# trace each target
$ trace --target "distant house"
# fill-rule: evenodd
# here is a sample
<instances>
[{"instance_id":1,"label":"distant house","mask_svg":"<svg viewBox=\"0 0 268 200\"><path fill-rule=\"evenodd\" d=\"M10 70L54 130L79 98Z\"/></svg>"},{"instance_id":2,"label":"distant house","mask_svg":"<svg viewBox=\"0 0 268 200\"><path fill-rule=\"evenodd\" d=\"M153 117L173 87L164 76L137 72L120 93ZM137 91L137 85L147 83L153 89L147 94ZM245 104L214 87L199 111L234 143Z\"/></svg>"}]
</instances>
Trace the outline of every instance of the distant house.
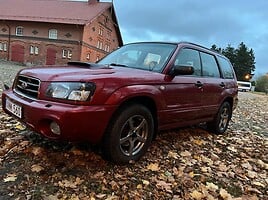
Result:
<instances>
[{"instance_id":1,"label":"distant house","mask_svg":"<svg viewBox=\"0 0 268 200\"><path fill-rule=\"evenodd\" d=\"M97 0L88 0L88 2L69 1L57 0L0 0L0 59L9 60L24 63L53 65L51 64L64 64L71 60L79 60L83 61L94 62L101 58L108 53L122 45L123 43L116 17L112 3L106 2L100 2Z\"/></svg>"}]
</instances>

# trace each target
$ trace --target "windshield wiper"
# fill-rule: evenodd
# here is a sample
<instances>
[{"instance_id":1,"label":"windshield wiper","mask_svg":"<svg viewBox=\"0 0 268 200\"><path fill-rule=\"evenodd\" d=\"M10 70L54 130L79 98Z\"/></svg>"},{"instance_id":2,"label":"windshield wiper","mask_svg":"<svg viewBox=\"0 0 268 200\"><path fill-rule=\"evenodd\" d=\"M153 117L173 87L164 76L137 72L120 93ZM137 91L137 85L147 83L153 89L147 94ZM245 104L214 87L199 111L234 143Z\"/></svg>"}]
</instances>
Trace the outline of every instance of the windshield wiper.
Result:
<instances>
[{"instance_id":1,"label":"windshield wiper","mask_svg":"<svg viewBox=\"0 0 268 200\"><path fill-rule=\"evenodd\" d=\"M127 65L116 63L110 63L109 66L114 66L125 67L129 67Z\"/></svg>"}]
</instances>

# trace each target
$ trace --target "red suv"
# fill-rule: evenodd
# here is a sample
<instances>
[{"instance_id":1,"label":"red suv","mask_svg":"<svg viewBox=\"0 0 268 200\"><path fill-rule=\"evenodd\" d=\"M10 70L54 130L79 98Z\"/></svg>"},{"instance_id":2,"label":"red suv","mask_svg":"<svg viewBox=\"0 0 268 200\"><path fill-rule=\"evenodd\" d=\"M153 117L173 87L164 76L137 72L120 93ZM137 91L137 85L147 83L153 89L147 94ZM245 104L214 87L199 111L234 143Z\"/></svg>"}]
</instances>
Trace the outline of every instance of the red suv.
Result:
<instances>
[{"instance_id":1,"label":"red suv","mask_svg":"<svg viewBox=\"0 0 268 200\"><path fill-rule=\"evenodd\" d=\"M144 42L125 45L108 55L97 63L69 62L67 66L46 66L23 69L17 75L12 88L3 92L2 97L2 105L5 112L15 117L29 126L35 131L51 139L66 140L75 142L84 141L100 144L105 158L118 163L126 163L132 160L137 160L146 152L157 131L207 122L208 128L217 134L225 133L237 102L237 86L235 74L231 65L227 58L220 54L195 44L183 42L177 43Z\"/></svg>"}]
</instances>

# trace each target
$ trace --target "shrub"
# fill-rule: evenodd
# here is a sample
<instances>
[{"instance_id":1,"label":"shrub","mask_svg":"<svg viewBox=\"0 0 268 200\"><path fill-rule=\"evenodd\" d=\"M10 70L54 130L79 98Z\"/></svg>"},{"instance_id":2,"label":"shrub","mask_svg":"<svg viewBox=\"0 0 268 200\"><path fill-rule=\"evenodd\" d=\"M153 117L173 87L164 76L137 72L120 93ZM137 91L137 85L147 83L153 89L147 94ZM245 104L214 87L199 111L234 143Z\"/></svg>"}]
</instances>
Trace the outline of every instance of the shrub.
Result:
<instances>
[{"instance_id":1,"label":"shrub","mask_svg":"<svg viewBox=\"0 0 268 200\"><path fill-rule=\"evenodd\" d=\"M260 77L256 80L256 86L255 91L262 92L266 92L267 94L268 90L268 72L267 74Z\"/></svg>"}]
</instances>

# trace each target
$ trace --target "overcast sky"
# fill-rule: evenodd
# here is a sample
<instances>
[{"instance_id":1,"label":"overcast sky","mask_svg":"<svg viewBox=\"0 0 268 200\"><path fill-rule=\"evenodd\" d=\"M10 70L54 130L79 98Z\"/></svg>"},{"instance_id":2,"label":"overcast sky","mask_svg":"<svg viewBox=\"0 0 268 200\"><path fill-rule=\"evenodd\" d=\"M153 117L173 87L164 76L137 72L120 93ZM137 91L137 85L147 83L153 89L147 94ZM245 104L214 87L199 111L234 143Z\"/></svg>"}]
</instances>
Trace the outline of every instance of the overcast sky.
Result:
<instances>
[{"instance_id":1,"label":"overcast sky","mask_svg":"<svg viewBox=\"0 0 268 200\"><path fill-rule=\"evenodd\" d=\"M226 48L229 44L235 48L243 41L248 48L252 48L255 54L256 68L255 74L260 75L268 72L268 0L226 0L222 1L214 0L127 0L113 0L120 28L124 43L140 41L187 41L200 44L209 48L215 43L218 47Z\"/></svg>"}]
</instances>

